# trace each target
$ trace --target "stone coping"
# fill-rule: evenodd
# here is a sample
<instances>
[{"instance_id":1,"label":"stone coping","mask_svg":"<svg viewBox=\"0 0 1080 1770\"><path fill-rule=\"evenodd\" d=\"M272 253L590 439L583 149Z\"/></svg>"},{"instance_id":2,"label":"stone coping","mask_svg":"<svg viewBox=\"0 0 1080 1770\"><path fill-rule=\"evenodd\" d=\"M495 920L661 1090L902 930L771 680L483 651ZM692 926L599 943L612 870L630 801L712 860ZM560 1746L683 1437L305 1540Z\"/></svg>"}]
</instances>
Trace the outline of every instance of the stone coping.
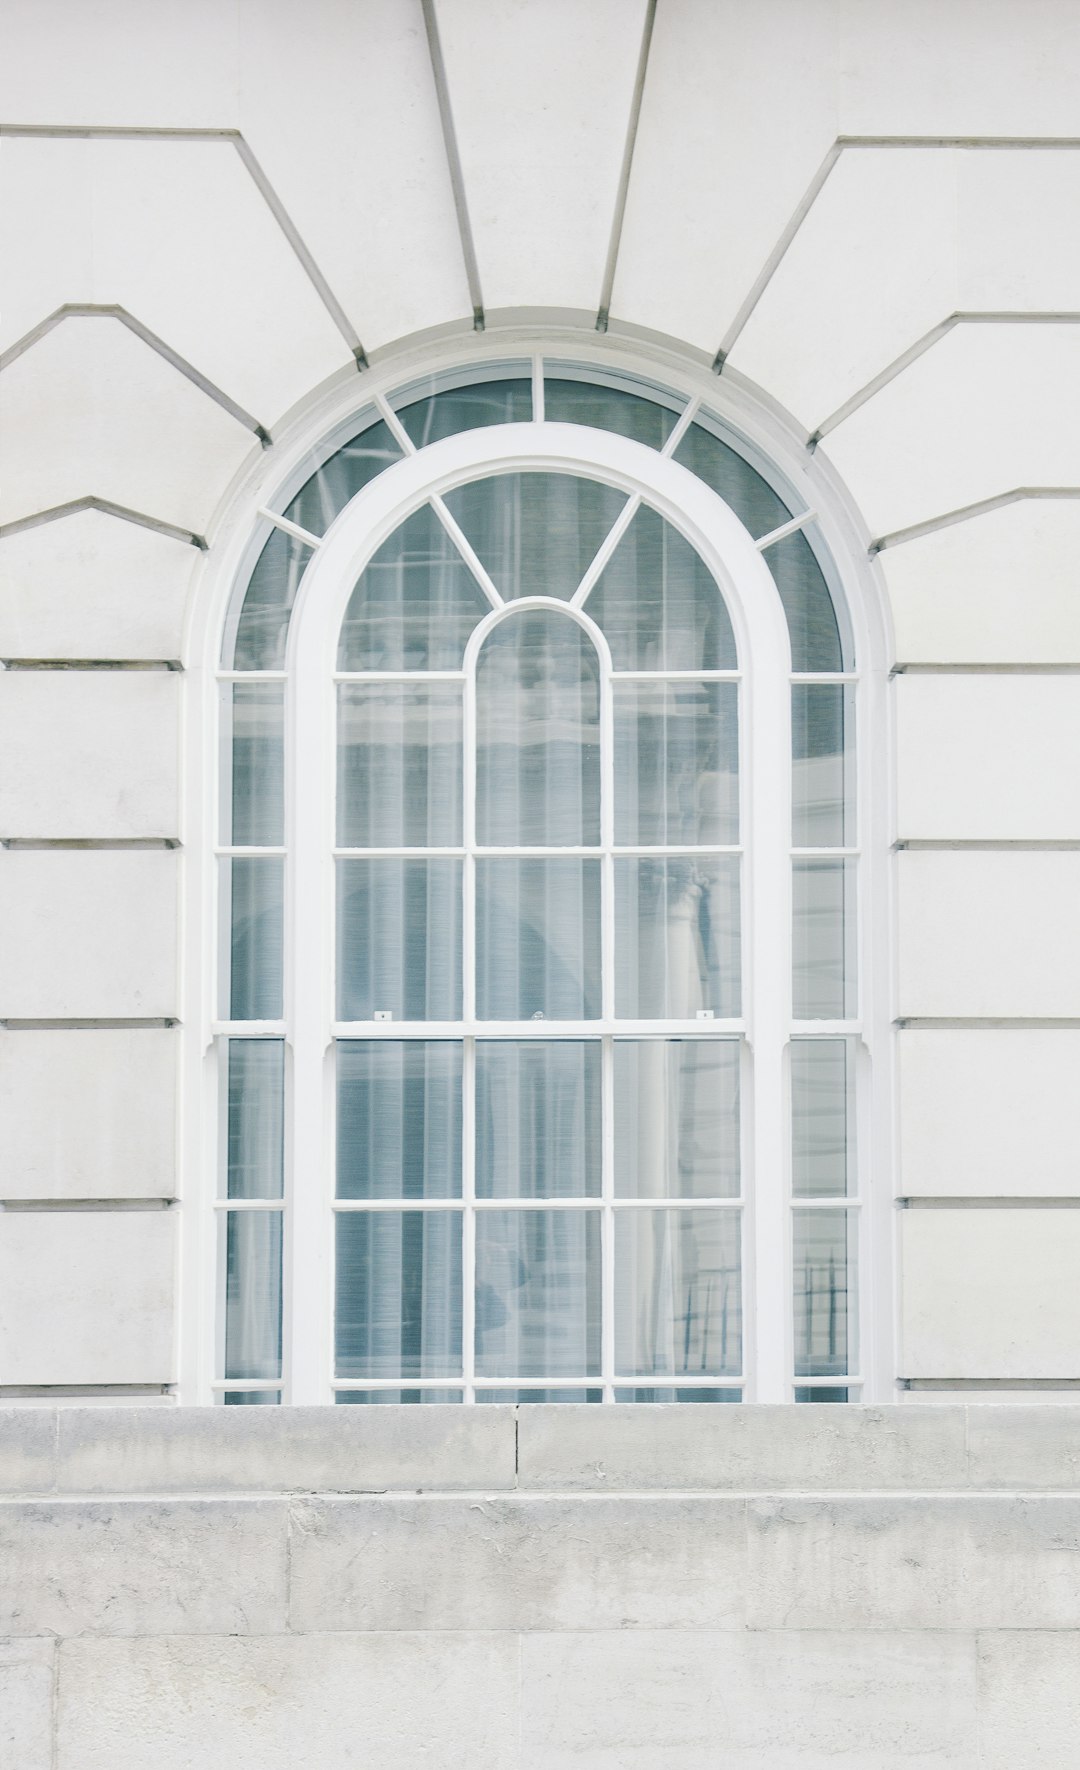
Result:
<instances>
[{"instance_id":1,"label":"stone coping","mask_svg":"<svg viewBox=\"0 0 1080 1770\"><path fill-rule=\"evenodd\" d=\"M45 1405L0 1409L0 1497L61 1497L315 1493L520 1492L905 1493L1006 1492L1057 1493L1080 1489L1080 1404L948 1404L883 1406L679 1406L675 1405L304 1408L57 1407Z\"/></svg>"}]
</instances>

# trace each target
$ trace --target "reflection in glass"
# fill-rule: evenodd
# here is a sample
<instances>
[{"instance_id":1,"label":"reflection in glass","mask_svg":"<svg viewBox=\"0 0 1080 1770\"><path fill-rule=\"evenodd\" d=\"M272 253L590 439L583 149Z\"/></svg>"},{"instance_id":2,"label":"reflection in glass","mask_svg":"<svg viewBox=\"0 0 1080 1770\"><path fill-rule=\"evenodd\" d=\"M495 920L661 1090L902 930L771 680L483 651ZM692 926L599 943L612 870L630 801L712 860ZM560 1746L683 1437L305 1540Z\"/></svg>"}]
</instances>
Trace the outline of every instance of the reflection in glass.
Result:
<instances>
[{"instance_id":1,"label":"reflection in glass","mask_svg":"<svg viewBox=\"0 0 1080 1770\"><path fill-rule=\"evenodd\" d=\"M222 861L222 882L227 901L226 916L230 931L229 1018L239 1021L280 1019L283 1011L283 912L284 862L281 858L247 857Z\"/></svg>"},{"instance_id":2,"label":"reflection in glass","mask_svg":"<svg viewBox=\"0 0 1080 1770\"><path fill-rule=\"evenodd\" d=\"M479 1376L546 1379L599 1374L601 1325L600 1278L600 1214L594 1210L483 1210L476 1216L476 1370Z\"/></svg>"},{"instance_id":3,"label":"reflection in glass","mask_svg":"<svg viewBox=\"0 0 1080 1770\"><path fill-rule=\"evenodd\" d=\"M223 715L230 772L223 782L221 830L222 842L234 846L280 846L284 839L284 768L283 735L284 688L283 683L222 684Z\"/></svg>"},{"instance_id":4,"label":"reflection in glass","mask_svg":"<svg viewBox=\"0 0 1080 1770\"><path fill-rule=\"evenodd\" d=\"M844 1209L809 1209L804 1207L793 1210L793 1246L795 1338L795 1373L797 1377L844 1375L855 1368L857 1357L856 1318L856 1214Z\"/></svg>"},{"instance_id":5,"label":"reflection in glass","mask_svg":"<svg viewBox=\"0 0 1080 1770\"><path fill-rule=\"evenodd\" d=\"M735 1040L616 1040L614 1047L614 1187L617 1198L736 1197L740 1190L739 1133L739 1090L740 1046Z\"/></svg>"},{"instance_id":6,"label":"reflection in glass","mask_svg":"<svg viewBox=\"0 0 1080 1770\"><path fill-rule=\"evenodd\" d=\"M461 1188L462 1046L458 1041L341 1041L337 1045L337 1197L344 1199L364 1199L460 1197Z\"/></svg>"},{"instance_id":7,"label":"reflection in glass","mask_svg":"<svg viewBox=\"0 0 1080 1770\"><path fill-rule=\"evenodd\" d=\"M615 859L616 1014L623 1019L693 1019L700 1010L711 1010L720 1019L738 1016L740 1001L739 860L738 856Z\"/></svg>"},{"instance_id":8,"label":"reflection in glass","mask_svg":"<svg viewBox=\"0 0 1080 1770\"><path fill-rule=\"evenodd\" d=\"M776 583L787 621L791 651L791 668L797 672L837 672L853 668L849 651L846 656L832 598L817 558L805 534L798 531L766 549L762 555Z\"/></svg>"},{"instance_id":9,"label":"reflection in glass","mask_svg":"<svg viewBox=\"0 0 1080 1770\"><path fill-rule=\"evenodd\" d=\"M590 845L600 842L600 711L599 660L590 639L576 622L554 611L538 610L514 614L491 630L482 647L477 667L477 840L481 846Z\"/></svg>"},{"instance_id":10,"label":"reflection in glass","mask_svg":"<svg viewBox=\"0 0 1080 1770\"><path fill-rule=\"evenodd\" d=\"M400 685L339 683L337 770L338 843L343 847L373 848L392 847L454 846L461 843L462 791L462 691L457 685Z\"/></svg>"},{"instance_id":11,"label":"reflection in glass","mask_svg":"<svg viewBox=\"0 0 1080 1770\"><path fill-rule=\"evenodd\" d=\"M737 844L739 814L737 685L733 683L687 683L616 683L614 696L615 842L620 845Z\"/></svg>"},{"instance_id":12,"label":"reflection in glass","mask_svg":"<svg viewBox=\"0 0 1080 1770\"><path fill-rule=\"evenodd\" d=\"M336 1217L336 1301L335 1318L336 1374L344 1377L417 1378L461 1375L462 1221L460 1211L340 1212Z\"/></svg>"},{"instance_id":13,"label":"reflection in glass","mask_svg":"<svg viewBox=\"0 0 1080 1770\"><path fill-rule=\"evenodd\" d=\"M850 1013L855 997L854 921L847 908L855 886L855 862L842 860L802 859L793 864L793 979L794 1015L796 1019L843 1019Z\"/></svg>"},{"instance_id":14,"label":"reflection in glass","mask_svg":"<svg viewBox=\"0 0 1080 1770\"><path fill-rule=\"evenodd\" d=\"M614 1394L615 1401L620 1403L681 1404L692 1403L733 1404L742 1402L742 1390L738 1388L719 1388L700 1386L673 1388L626 1388L616 1387Z\"/></svg>"},{"instance_id":15,"label":"reflection in glass","mask_svg":"<svg viewBox=\"0 0 1080 1770\"><path fill-rule=\"evenodd\" d=\"M600 861L574 858L551 859L481 859L476 864L477 1015L481 1020L592 1019L601 1013L600 964Z\"/></svg>"},{"instance_id":16,"label":"reflection in glass","mask_svg":"<svg viewBox=\"0 0 1080 1770\"><path fill-rule=\"evenodd\" d=\"M678 412L643 395L588 379L564 377L556 373L562 365L552 364L545 379L545 420L551 422L572 423L613 432L658 450L664 446L678 419Z\"/></svg>"},{"instance_id":17,"label":"reflection in glass","mask_svg":"<svg viewBox=\"0 0 1080 1770\"><path fill-rule=\"evenodd\" d=\"M792 1145L792 1190L796 1197L844 1196L849 1191L849 1089L850 1041L842 1039L797 1039L791 1045Z\"/></svg>"},{"instance_id":18,"label":"reflection in glass","mask_svg":"<svg viewBox=\"0 0 1080 1770\"><path fill-rule=\"evenodd\" d=\"M758 538L782 526L791 519L791 512L779 496L747 461L700 423L692 423L675 450L674 459L707 484L735 513L753 537Z\"/></svg>"},{"instance_id":19,"label":"reflection in glass","mask_svg":"<svg viewBox=\"0 0 1080 1770\"><path fill-rule=\"evenodd\" d=\"M734 670L737 666L735 640L720 588L700 557L678 531L650 508L639 508L586 601L587 611L607 636L615 670Z\"/></svg>"},{"instance_id":20,"label":"reflection in glass","mask_svg":"<svg viewBox=\"0 0 1080 1770\"><path fill-rule=\"evenodd\" d=\"M742 1322L739 1212L690 1209L623 1210L616 1213L615 1248L615 1362L617 1371L624 1376L738 1375L742 1365Z\"/></svg>"},{"instance_id":21,"label":"reflection in glass","mask_svg":"<svg viewBox=\"0 0 1080 1770\"><path fill-rule=\"evenodd\" d=\"M529 1040L509 1042L478 1041L476 1049L476 1195L527 1198L599 1196L601 1188L601 1050L599 1042Z\"/></svg>"},{"instance_id":22,"label":"reflection in glass","mask_svg":"<svg viewBox=\"0 0 1080 1770\"><path fill-rule=\"evenodd\" d=\"M525 372L517 377L487 380L431 392L416 398L419 389L411 388L404 394L410 403L397 406L397 414L417 450L446 437L470 430L503 423L532 421L532 383L526 365L521 365Z\"/></svg>"},{"instance_id":23,"label":"reflection in glass","mask_svg":"<svg viewBox=\"0 0 1080 1770\"><path fill-rule=\"evenodd\" d=\"M282 1295L281 1278L282 1220L280 1209L227 1212L225 1225L226 1255L224 1379L277 1379L281 1374Z\"/></svg>"},{"instance_id":24,"label":"reflection in glass","mask_svg":"<svg viewBox=\"0 0 1080 1770\"><path fill-rule=\"evenodd\" d=\"M340 1405L364 1405L461 1404L463 1399L461 1390L440 1387L432 1389L361 1389L339 1390L335 1393L335 1404Z\"/></svg>"},{"instance_id":25,"label":"reflection in glass","mask_svg":"<svg viewBox=\"0 0 1080 1770\"><path fill-rule=\"evenodd\" d=\"M852 841L854 820L848 787L848 734L852 729L852 690L843 684L792 684L793 821L792 840L794 847L848 846Z\"/></svg>"},{"instance_id":26,"label":"reflection in glass","mask_svg":"<svg viewBox=\"0 0 1080 1770\"><path fill-rule=\"evenodd\" d=\"M342 671L460 670L466 643L474 626L491 607L433 509L427 504L407 519L373 555L352 593L341 628L337 668Z\"/></svg>"},{"instance_id":27,"label":"reflection in glass","mask_svg":"<svg viewBox=\"0 0 1080 1770\"><path fill-rule=\"evenodd\" d=\"M227 1193L230 1198L279 1198L283 1197L284 1097L285 1048L283 1039L233 1039L228 1041Z\"/></svg>"},{"instance_id":28,"label":"reflection in glass","mask_svg":"<svg viewBox=\"0 0 1080 1770\"><path fill-rule=\"evenodd\" d=\"M794 1403L825 1404L847 1403L850 1398L849 1388L826 1385L815 1385L813 1386L796 1386L794 1390Z\"/></svg>"},{"instance_id":29,"label":"reflection in glass","mask_svg":"<svg viewBox=\"0 0 1080 1770\"><path fill-rule=\"evenodd\" d=\"M222 1392L218 1398L223 1405L278 1405L282 1402L280 1390L272 1389L261 1389L257 1390L233 1390Z\"/></svg>"},{"instance_id":30,"label":"reflection in glass","mask_svg":"<svg viewBox=\"0 0 1080 1770\"><path fill-rule=\"evenodd\" d=\"M475 481L445 493L446 504L504 599L545 595L570 600L627 500L626 492L575 475L537 471L507 473Z\"/></svg>"},{"instance_id":31,"label":"reflection in glass","mask_svg":"<svg viewBox=\"0 0 1080 1770\"><path fill-rule=\"evenodd\" d=\"M461 862L453 859L357 859L337 861L338 1016L343 1021L368 1020L381 1013L403 1020L458 1020L461 1015Z\"/></svg>"},{"instance_id":32,"label":"reflection in glass","mask_svg":"<svg viewBox=\"0 0 1080 1770\"><path fill-rule=\"evenodd\" d=\"M545 1404L580 1405L585 1404L600 1404L604 1398L602 1389L582 1387L560 1388L502 1388L477 1390L475 1396L477 1403L538 1405Z\"/></svg>"}]
</instances>

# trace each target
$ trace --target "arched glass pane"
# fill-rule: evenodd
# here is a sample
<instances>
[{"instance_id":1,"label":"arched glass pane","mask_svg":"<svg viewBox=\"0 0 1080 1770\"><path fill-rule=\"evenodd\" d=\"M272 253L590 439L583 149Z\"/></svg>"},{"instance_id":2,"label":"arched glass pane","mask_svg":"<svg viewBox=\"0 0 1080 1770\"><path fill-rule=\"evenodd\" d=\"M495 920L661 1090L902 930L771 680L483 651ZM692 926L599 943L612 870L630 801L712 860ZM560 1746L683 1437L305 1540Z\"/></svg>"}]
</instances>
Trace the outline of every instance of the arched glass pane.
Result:
<instances>
[{"instance_id":1,"label":"arched glass pane","mask_svg":"<svg viewBox=\"0 0 1080 1770\"><path fill-rule=\"evenodd\" d=\"M850 658L845 656L834 605L820 566L805 534L795 533L765 550L762 556L776 581L787 621L792 655L792 669L797 672L840 672L851 667Z\"/></svg>"},{"instance_id":2,"label":"arched glass pane","mask_svg":"<svg viewBox=\"0 0 1080 1770\"><path fill-rule=\"evenodd\" d=\"M547 421L573 423L610 431L659 450L663 447L678 420L678 412L636 393L584 379L550 376L545 379L545 417Z\"/></svg>"},{"instance_id":3,"label":"arched glass pane","mask_svg":"<svg viewBox=\"0 0 1080 1770\"><path fill-rule=\"evenodd\" d=\"M530 375L525 374L518 377L497 379L435 391L418 398L415 389L409 390L409 403L396 407L397 413L411 440L418 449L449 436L473 429L511 422L526 422L532 419L532 387Z\"/></svg>"},{"instance_id":4,"label":"arched glass pane","mask_svg":"<svg viewBox=\"0 0 1080 1770\"><path fill-rule=\"evenodd\" d=\"M615 791L615 842L621 845L730 845L739 841L738 685L733 682L635 682L616 684L614 705Z\"/></svg>"},{"instance_id":5,"label":"arched glass pane","mask_svg":"<svg viewBox=\"0 0 1080 1770\"><path fill-rule=\"evenodd\" d=\"M781 498L746 460L702 425L696 423L690 425L674 453L674 459L703 481L727 503L751 534L757 539L791 520L792 513Z\"/></svg>"},{"instance_id":6,"label":"arched glass pane","mask_svg":"<svg viewBox=\"0 0 1080 1770\"><path fill-rule=\"evenodd\" d=\"M343 671L460 669L469 634L490 606L431 506L425 506L408 518L377 551L360 577L350 599L341 629L337 667Z\"/></svg>"},{"instance_id":7,"label":"arched glass pane","mask_svg":"<svg viewBox=\"0 0 1080 1770\"><path fill-rule=\"evenodd\" d=\"M616 670L726 670L738 667L731 621L716 581L689 543L654 510L639 508L587 600L588 611L605 633Z\"/></svg>"},{"instance_id":8,"label":"arched glass pane","mask_svg":"<svg viewBox=\"0 0 1080 1770\"><path fill-rule=\"evenodd\" d=\"M627 500L625 492L575 475L544 472L515 472L474 481L445 494L445 502L502 595L506 599L544 595L570 600Z\"/></svg>"},{"instance_id":9,"label":"arched glass pane","mask_svg":"<svg viewBox=\"0 0 1080 1770\"><path fill-rule=\"evenodd\" d=\"M576 622L553 611L526 610L501 622L488 635L481 650L477 670L477 840L481 846L590 845L600 842L600 709L599 662L592 642Z\"/></svg>"}]
</instances>

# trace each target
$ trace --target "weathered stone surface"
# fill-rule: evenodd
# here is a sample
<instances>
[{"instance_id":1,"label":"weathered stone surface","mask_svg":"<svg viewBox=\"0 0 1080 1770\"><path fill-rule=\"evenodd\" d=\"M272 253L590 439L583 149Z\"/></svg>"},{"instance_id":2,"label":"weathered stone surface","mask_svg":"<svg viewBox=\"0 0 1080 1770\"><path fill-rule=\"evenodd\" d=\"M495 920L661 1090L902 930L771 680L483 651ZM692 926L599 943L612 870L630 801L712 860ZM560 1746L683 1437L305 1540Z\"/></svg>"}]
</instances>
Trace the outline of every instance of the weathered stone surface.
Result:
<instances>
[{"instance_id":1,"label":"weathered stone surface","mask_svg":"<svg viewBox=\"0 0 1080 1770\"><path fill-rule=\"evenodd\" d=\"M1024 1406L974 1405L967 1408L967 1429L970 1479L973 1487L1057 1490L1080 1490L1080 1407L1073 1404L1049 1405L1045 1403Z\"/></svg>"},{"instance_id":2,"label":"weathered stone surface","mask_svg":"<svg viewBox=\"0 0 1080 1770\"><path fill-rule=\"evenodd\" d=\"M58 1500L0 1506L0 1635L44 1635L194 1633L267 1633L285 1627L286 1553L285 1505L270 1501L139 1501L96 1503Z\"/></svg>"},{"instance_id":3,"label":"weathered stone surface","mask_svg":"<svg viewBox=\"0 0 1080 1770\"><path fill-rule=\"evenodd\" d=\"M261 1770L473 1770L507 1770L516 1763L518 1641L513 1637L465 1633L458 1636L383 1634L261 1638L174 1638L66 1642L61 1649L56 1770Z\"/></svg>"},{"instance_id":4,"label":"weathered stone surface","mask_svg":"<svg viewBox=\"0 0 1080 1770\"><path fill-rule=\"evenodd\" d=\"M522 1642L522 1770L740 1770L943 1770L976 1770L974 1637L970 1636L825 1633L690 1633L675 1631L526 1635Z\"/></svg>"},{"instance_id":5,"label":"weathered stone surface","mask_svg":"<svg viewBox=\"0 0 1080 1770\"><path fill-rule=\"evenodd\" d=\"M0 1765L3 1770L52 1770L54 1645L51 1641L33 1640L0 1641Z\"/></svg>"},{"instance_id":6,"label":"weathered stone surface","mask_svg":"<svg viewBox=\"0 0 1080 1770\"><path fill-rule=\"evenodd\" d=\"M0 1410L0 1493L48 1493L53 1488L57 1426L56 1409L46 1406L28 1406Z\"/></svg>"},{"instance_id":7,"label":"weathered stone surface","mask_svg":"<svg viewBox=\"0 0 1080 1770\"><path fill-rule=\"evenodd\" d=\"M1080 1499L972 1496L907 1498L761 1499L748 1501L748 1558L749 1620L751 1628L869 1629L1080 1628Z\"/></svg>"},{"instance_id":8,"label":"weathered stone surface","mask_svg":"<svg viewBox=\"0 0 1080 1770\"><path fill-rule=\"evenodd\" d=\"M399 1497L294 1502L292 1512L290 1625L294 1630L449 1629L719 1628L743 1626L746 1605L744 1504L741 1500L669 1497L589 1498L495 1496L471 1501Z\"/></svg>"},{"instance_id":9,"label":"weathered stone surface","mask_svg":"<svg viewBox=\"0 0 1080 1770\"><path fill-rule=\"evenodd\" d=\"M1061 1770L1076 1763L1080 1748L1080 1634L1033 1631L1003 1631L978 1638L979 1739L982 1770Z\"/></svg>"}]
</instances>

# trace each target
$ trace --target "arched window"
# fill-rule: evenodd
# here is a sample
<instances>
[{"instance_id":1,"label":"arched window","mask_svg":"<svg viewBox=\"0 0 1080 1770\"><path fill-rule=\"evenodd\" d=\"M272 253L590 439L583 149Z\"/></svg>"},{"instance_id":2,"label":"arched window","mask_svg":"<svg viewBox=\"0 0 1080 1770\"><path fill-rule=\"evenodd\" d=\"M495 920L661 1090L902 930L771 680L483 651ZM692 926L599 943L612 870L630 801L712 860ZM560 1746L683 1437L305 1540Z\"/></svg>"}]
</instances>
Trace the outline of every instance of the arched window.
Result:
<instances>
[{"instance_id":1,"label":"arched window","mask_svg":"<svg viewBox=\"0 0 1080 1770\"><path fill-rule=\"evenodd\" d=\"M536 361L482 365L379 397L262 514L256 556L232 600L223 649L219 891L222 961L215 1048L222 1100L215 1395L227 1402L859 1400L860 1175L856 1077L862 1068L854 740L857 682L849 620L811 511L778 490L701 401L599 366Z\"/></svg>"}]
</instances>

